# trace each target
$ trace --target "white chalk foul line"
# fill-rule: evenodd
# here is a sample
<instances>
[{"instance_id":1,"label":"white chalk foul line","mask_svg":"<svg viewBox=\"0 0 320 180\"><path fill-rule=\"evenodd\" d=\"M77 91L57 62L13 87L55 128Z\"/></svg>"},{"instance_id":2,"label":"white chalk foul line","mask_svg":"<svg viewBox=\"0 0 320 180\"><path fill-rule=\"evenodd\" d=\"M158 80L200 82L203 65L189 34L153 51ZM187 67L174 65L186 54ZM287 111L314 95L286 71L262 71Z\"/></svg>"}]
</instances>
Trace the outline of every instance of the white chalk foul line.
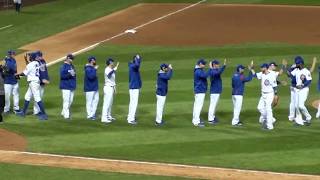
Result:
<instances>
[{"instance_id":1,"label":"white chalk foul line","mask_svg":"<svg viewBox=\"0 0 320 180\"><path fill-rule=\"evenodd\" d=\"M221 168L205 166L186 165L180 164L164 163L150 162L142 161L124 160L106 159L87 157L76 156L64 155L53 154L43 153L30 152L10 151L6 151L0 150L0 154L2 152L16 154L34 155L38 156L49 157L68 158L73 159L87 160L100 161L108 162L125 163L135 164L152 165L167 166L175 168L185 168L202 169L213 170L230 171L234 171L244 173L257 173L275 175L297 176L300 177L310 177L319 178L319 176L315 175L304 174L292 173L285 173L268 171L264 171L246 170L239 169L225 168Z\"/></svg>"},{"instance_id":2,"label":"white chalk foul line","mask_svg":"<svg viewBox=\"0 0 320 180\"><path fill-rule=\"evenodd\" d=\"M140 25L130 29L135 30L136 30L151 24L164 19L168 17L176 14L191 8L207 1L208 0L202 0L198 2L190 5L183 8L170 13L145 23ZM110 41L114 39L122 36L128 33L124 31L116 35L98 42L89 46L72 53L74 55L78 55L85 52L89 51L103 43ZM64 60L65 58L66 57L62 57L48 63L47 62L47 66L50 66Z\"/></svg>"},{"instance_id":3,"label":"white chalk foul line","mask_svg":"<svg viewBox=\"0 0 320 180\"><path fill-rule=\"evenodd\" d=\"M12 27L14 25L10 24L12 25L3 26L5 27L0 27L0 30L6 29Z\"/></svg>"}]
</instances>

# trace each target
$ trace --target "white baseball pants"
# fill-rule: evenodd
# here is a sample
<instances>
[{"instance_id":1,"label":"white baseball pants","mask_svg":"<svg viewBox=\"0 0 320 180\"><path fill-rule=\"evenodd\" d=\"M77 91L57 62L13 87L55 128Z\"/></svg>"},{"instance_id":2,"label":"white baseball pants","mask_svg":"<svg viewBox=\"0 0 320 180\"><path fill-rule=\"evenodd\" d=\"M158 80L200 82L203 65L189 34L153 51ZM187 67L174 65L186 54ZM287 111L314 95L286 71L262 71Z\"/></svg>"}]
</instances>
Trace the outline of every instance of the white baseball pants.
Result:
<instances>
[{"instance_id":1,"label":"white baseball pants","mask_svg":"<svg viewBox=\"0 0 320 180\"><path fill-rule=\"evenodd\" d=\"M305 116L306 120L310 121L311 119L312 118L307 109L305 106L305 102L307 99L309 91L309 89L310 88L306 87L302 89L295 89L295 102L296 116L295 121L297 124L304 125L304 121L302 117L302 113Z\"/></svg>"},{"instance_id":2,"label":"white baseball pants","mask_svg":"<svg viewBox=\"0 0 320 180\"><path fill-rule=\"evenodd\" d=\"M273 119L272 104L274 96L274 93L272 92L270 93L262 93L262 95L259 101L258 105L258 109L261 114L259 121L264 120L262 121L266 121L266 125L268 129L274 129L273 124Z\"/></svg>"},{"instance_id":3,"label":"white baseball pants","mask_svg":"<svg viewBox=\"0 0 320 180\"><path fill-rule=\"evenodd\" d=\"M6 112L10 111L10 99L12 94L13 96L13 109L15 110L19 110L19 84L17 83L13 85L9 84L4 84L5 96L5 103L4 112Z\"/></svg>"},{"instance_id":4,"label":"white baseball pants","mask_svg":"<svg viewBox=\"0 0 320 180\"><path fill-rule=\"evenodd\" d=\"M201 121L200 120L200 116L204 101L205 97L205 93L198 93L194 95L195 99L193 109L193 117L192 122L194 125L198 125Z\"/></svg>"},{"instance_id":5,"label":"white baseball pants","mask_svg":"<svg viewBox=\"0 0 320 180\"><path fill-rule=\"evenodd\" d=\"M63 106L63 108L61 114L65 119L70 118L70 108L73 101L74 95L74 91L70 90L62 89Z\"/></svg>"},{"instance_id":6,"label":"white baseball pants","mask_svg":"<svg viewBox=\"0 0 320 180\"><path fill-rule=\"evenodd\" d=\"M85 92L86 96L86 104L87 118L90 118L95 116L96 115L96 111L98 106L99 98L99 91L92 91L88 92Z\"/></svg>"},{"instance_id":7,"label":"white baseball pants","mask_svg":"<svg viewBox=\"0 0 320 180\"><path fill-rule=\"evenodd\" d=\"M235 125L239 123L240 122L239 115L240 117L241 107L242 109L243 96L241 95L233 95L232 98L234 110L233 109L233 114L232 125Z\"/></svg>"},{"instance_id":8,"label":"white baseball pants","mask_svg":"<svg viewBox=\"0 0 320 180\"><path fill-rule=\"evenodd\" d=\"M216 115L216 110L217 106L220 96L220 94L210 94L210 104L208 114L208 121L213 121L216 116L215 113Z\"/></svg>"},{"instance_id":9,"label":"white baseball pants","mask_svg":"<svg viewBox=\"0 0 320 180\"><path fill-rule=\"evenodd\" d=\"M128 115L127 120L129 122L135 121L136 112L138 103L139 95L139 91L141 90L137 89L129 89L130 99Z\"/></svg>"},{"instance_id":10,"label":"white baseball pants","mask_svg":"<svg viewBox=\"0 0 320 180\"><path fill-rule=\"evenodd\" d=\"M294 87L290 87L290 94L291 92L290 98L289 113L288 119L291 121L293 121L294 120L296 115L295 112L296 112L295 109L295 97L296 99L295 94L295 89Z\"/></svg>"},{"instance_id":11,"label":"white baseball pants","mask_svg":"<svg viewBox=\"0 0 320 180\"><path fill-rule=\"evenodd\" d=\"M28 89L25 95L25 99L26 101L30 101L33 97L35 102L39 102L41 101L40 88L40 83L35 81L30 81L29 83L28 81L29 85Z\"/></svg>"},{"instance_id":12,"label":"white baseball pants","mask_svg":"<svg viewBox=\"0 0 320 180\"><path fill-rule=\"evenodd\" d=\"M37 102L34 100L33 105L33 114L39 114L40 113L40 109ZM41 100L43 99L42 96L43 98L44 90L44 86L41 86L40 84L40 90L39 88L40 92L40 96Z\"/></svg>"},{"instance_id":13,"label":"white baseball pants","mask_svg":"<svg viewBox=\"0 0 320 180\"><path fill-rule=\"evenodd\" d=\"M157 123L161 123L162 121L163 112L166 99L166 96L164 96L156 95L157 101L156 117L156 121Z\"/></svg>"},{"instance_id":14,"label":"white baseball pants","mask_svg":"<svg viewBox=\"0 0 320 180\"><path fill-rule=\"evenodd\" d=\"M113 102L113 98L115 90L114 87L112 87L107 85L105 86L104 87L104 96L103 107L102 111L101 122L111 122L112 114L111 116Z\"/></svg>"}]
</instances>

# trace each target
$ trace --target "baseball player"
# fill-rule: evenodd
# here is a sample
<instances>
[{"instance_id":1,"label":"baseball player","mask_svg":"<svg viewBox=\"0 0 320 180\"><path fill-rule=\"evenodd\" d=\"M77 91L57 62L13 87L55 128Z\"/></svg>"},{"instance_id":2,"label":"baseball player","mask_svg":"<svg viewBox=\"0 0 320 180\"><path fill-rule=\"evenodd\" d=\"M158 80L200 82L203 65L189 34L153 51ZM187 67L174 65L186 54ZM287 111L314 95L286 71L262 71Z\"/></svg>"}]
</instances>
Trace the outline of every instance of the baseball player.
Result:
<instances>
[{"instance_id":1,"label":"baseball player","mask_svg":"<svg viewBox=\"0 0 320 180\"><path fill-rule=\"evenodd\" d=\"M33 97L35 102L36 102L40 110L40 112L38 116L40 121L41 120L47 120L48 118L44 108L43 102L41 101L40 88L40 73L39 75L40 67L40 58L39 54L34 54L35 57L31 58L25 69L22 73L16 75L21 76L26 76L28 81L29 87L25 95L25 99L24 106L22 111L17 112L17 115L23 117L25 116L31 99Z\"/></svg>"},{"instance_id":2,"label":"baseball player","mask_svg":"<svg viewBox=\"0 0 320 180\"><path fill-rule=\"evenodd\" d=\"M60 68L60 88L62 92L63 106L63 108L61 114L65 119L70 120L70 108L72 104L74 95L74 91L76 88L76 72L74 67L72 63L74 59L74 57L72 54L68 54L63 64Z\"/></svg>"},{"instance_id":3,"label":"baseball player","mask_svg":"<svg viewBox=\"0 0 320 180\"><path fill-rule=\"evenodd\" d=\"M166 96L168 91L168 82L171 78L173 73L172 66L171 64L161 64L160 67L160 69L158 73L156 90L157 106L156 112L156 116L155 125L157 126L161 126L164 124L164 120L162 118L164 107L164 105L166 100Z\"/></svg>"},{"instance_id":4,"label":"baseball player","mask_svg":"<svg viewBox=\"0 0 320 180\"><path fill-rule=\"evenodd\" d=\"M233 76L232 79L232 98L234 110L233 109L233 114L232 125L235 126L241 126L243 125L239 118L242 106L245 83L251 81L255 72L252 68L253 68L253 62L251 62L251 64L249 67L249 74L250 75L246 76L244 74L245 67L243 65L239 65L236 67L236 71Z\"/></svg>"},{"instance_id":5,"label":"baseball player","mask_svg":"<svg viewBox=\"0 0 320 180\"><path fill-rule=\"evenodd\" d=\"M289 121L294 121L295 117L296 117L295 100L295 95L296 81L296 77L291 74L292 71L295 70L296 66L295 64L291 66L288 70L288 77L289 77L291 81L290 92L290 100L289 111L289 115L288 117Z\"/></svg>"},{"instance_id":6,"label":"baseball player","mask_svg":"<svg viewBox=\"0 0 320 180\"><path fill-rule=\"evenodd\" d=\"M217 105L222 91L222 82L221 75L224 71L226 66L226 58L222 67L221 68L219 64L220 64L218 60L214 60L211 62L210 63L210 68L208 72L208 76L209 76L211 80L210 93L210 104L208 114L208 123L213 125L219 122L218 118L215 116L216 108Z\"/></svg>"},{"instance_id":7,"label":"baseball player","mask_svg":"<svg viewBox=\"0 0 320 180\"><path fill-rule=\"evenodd\" d=\"M94 56L90 56L89 58L88 56L88 64L86 64L84 69L85 73L84 80L84 90L86 97L86 103L87 119L94 120L96 120L96 112L99 100L99 91L98 83L99 85L97 71L98 67L96 64L96 59Z\"/></svg>"},{"instance_id":8,"label":"baseball player","mask_svg":"<svg viewBox=\"0 0 320 180\"><path fill-rule=\"evenodd\" d=\"M194 70L194 87L195 99L193 109L193 117L192 122L194 126L199 127L205 127L205 126L204 122L200 120L200 116L204 101L206 92L207 90L207 82L208 72L205 71L206 60L200 59L197 63Z\"/></svg>"},{"instance_id":9,"label":"baseball player","mask_svg":"<svg viewBox=\"0 0 320 180\"><path fill-rule=\"evenodd\" d=\"M50 82L47 66L45 59L43 57L43 53L40 51L38 51L34 53L36 53L39 59L39 63L40 65L39 70L40 88L40 95L41 99L43 99L44 91L45 86L49 84ZM33 114L35 115L39 115L41 111L37 103L35 101L33 109Z\"/></svg>"},{"instance_id":10,"label":"baseball player","mask_svg":"<svg viewBox=\"0 0 320 180\"><path fill-rule=\"evenodd\" d=\"M300 126L301 125L310 125L311 121L312 118L307 109L305 106L305 102L307 99L309 91L309 87L311 84L312 79L310 71L306 68L304 66L304 61L302 57L298 55L295 59L296 68L291 72L292 75L296 77L295 98L296 117L295 120L296 125ZM305 116L306 120L304 121L301 114Z\"/></svg>"},{"instance_id":11,"label":"baseball player","mask_svg":"<svg viewBox=\"0 0 320 180\"><path fill-rule=\"evenodd\" d=\"M4 58L5 64L3 68L4 68L4 78L5 98L5 103L4 112L5 114L10 112L10 103L11 95L13 95L13 109L15 113L20 111L19 108L19 86L18 81L15 76L17 72L17 66L15 58L15 51L11 50L9 50L5 59Z\"/></svg>"},{"instance_id":12,"label":"baseball player","mask_svg":"<svg viewBox=\"0 0 320 180\"><path fill-rule=\"evenodd\" d=\"M115 66L113 59L110 58L106 60L106 66L104 76L105 76L104 95L104 99L102 113L101 121L104 123L108 124L115 120L114 116L113 118L112 115L112 110L113 98L114 94L116 91L116 81L115 83L116 73L116 72L118 68L119 64L118 62Z\"/></svg>"},{"instance_id":13,"label":"baseball player","mask_svg":"<svg viewBox=\"0 0 320 180\"><path fill-rule=\"evenodd\" d=\"M130 99L128 115L127 119L128 123L132 125L136 125L137 123L136 116L137 104L138 106L139 93L142 86L142 83L140 73L141 58L140 55L136 55L132 58L134 59L128 64L129 68L129 89Z\"/></svg>"},{"instance_id":14,"label":"baseball player","mask_svg":"<svg viewBox=\"0 0 320 180\"><path fill-rule=\"evenodd\" d=\"M270 64L262 64L261 67L261 72L255 74L256 78L260 80L261 80L261 97L258 104L258 109L261 114L259 121L263 124L263 129L270 130L274 129L273 122L272 104L274 97L275 94L277 90L276 87L277 87L277 83L274 75L268 71L269 65Z\"/></svg>"}]
</instances>

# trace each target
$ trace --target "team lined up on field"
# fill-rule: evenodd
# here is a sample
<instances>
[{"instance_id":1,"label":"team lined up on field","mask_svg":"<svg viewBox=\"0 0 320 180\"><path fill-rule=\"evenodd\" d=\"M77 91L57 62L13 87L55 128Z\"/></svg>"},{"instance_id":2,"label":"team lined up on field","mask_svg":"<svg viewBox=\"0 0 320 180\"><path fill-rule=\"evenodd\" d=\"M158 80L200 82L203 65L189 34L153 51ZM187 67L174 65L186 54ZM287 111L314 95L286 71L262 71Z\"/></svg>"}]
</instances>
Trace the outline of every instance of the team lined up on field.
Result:
<instances>
[{"instance_id":1,"label":"team lined up on field","mask_svg":"<svg viewBox=\"0 0 320 180\"><path fill-rule=\"evenodd\" d=\"M258 108L260 115L259 121L264 129L271 130L275 121L272 112L272 105L277 103L278 98L277 96L278 76L285 72L291 79L291 96L289 120L295 122L295 125L309 125L311 121L311 116L304 104L307 98L310 84L312 79L310 71L304 67L304 61L302 57L297 56L293 65L289 68L284 60L280 72L275 71L277 66L274 62L261 65L261 72L256 73L253 68L253 62L248 66L249 72L248 76L244 75L245 67L242 65L238 65L232 79L232 97L234 108L232 123L233 127L243 125L239 118L242 105L245 83L251 81L254 77L261 80L261 97L259 101ZM4 78L5 102L4 113L9 113L10 109L10 97L13 93L14 104L13 108L16 114L23 117L26 115L31 98L33 97L35 101L34 106L34 114L38 116L40 120L47 120L48 118L41 100L44 92L44 86L49 84L49 79L47 67L40 51L27 53L25 57L27 65L25 70L21 73L17 73L17 70L14 51L9 51L7 56L4 60L1 72ZM222 89L222 85L221 74L225 71L227 61L220 68L220 63L217 59L209 62L209 70L205 71L207 62L201 58L197 63L194 70L194 89L195 97L192 122L195 127L204 127L205 123L200 119L200 115L207 90L207 78L210 78L210 105L208 115L208 123L214 125L220 121L215 115L216 108ZM68 54L60 68L60 88L62 92L63 106L61 114L66 120L71 118L70 108L73 102L74 92L77 82L76 71L72 63L74 59L73 54ZM85 74L84 81L84 89L86 96L86 101L87 119L93 120L97 119L96 112L99 100L99 87L97 71L98 67L95 56L90 56L84 70ZM105 83L103 89L104 95L102 112L101 117L102 122L108 124L116 120L112 115L113 96L116 91L116 83L115 78L119 63L115 64L114 59L107 59L104 74ZM142 84L140 73L140 67L142 59L139 55L135 55L132 60L128 63L129 71L129 87L130 101L127 122L132 125L137 125L136 113L140 91ZM158 73L156 94L157 102L155 125L160 126L164 124L162 116L168 90L168 81L171 79L173 71L172 66L167 64L161 64L160 69ZM24 107L21 111L19 108L19 87L17 79L26 75L29 87L25 97ZM314 69L316 60L314 59L312 70ZM317 119L320 115L320 107L317 114ZM301 117L303 113L305 120Z\"/></svg>"}]
</instances>

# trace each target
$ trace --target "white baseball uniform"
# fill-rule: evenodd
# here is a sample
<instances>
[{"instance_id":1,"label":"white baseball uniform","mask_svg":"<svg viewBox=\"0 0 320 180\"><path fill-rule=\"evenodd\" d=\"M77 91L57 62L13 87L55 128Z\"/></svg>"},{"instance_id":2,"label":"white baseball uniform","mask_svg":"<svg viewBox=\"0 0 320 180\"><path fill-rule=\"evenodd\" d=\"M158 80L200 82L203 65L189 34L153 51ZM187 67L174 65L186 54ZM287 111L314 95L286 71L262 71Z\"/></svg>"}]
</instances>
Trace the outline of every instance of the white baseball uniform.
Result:
<instances>
[{"instance_id":1,"label":"white baseball uniform","mask_svg":"<svg viewBox=\"0 0 320 180\"><path fill-rule=\"evenodd\" d=\"M306 120L306 121L310 121L312 118L310 114L305 106L305 102L307 99L309 91L309 87L304 87L301 89L295 88L295 102L296 116L295 121L297 124L304 125L304 121L302 117L301 113L305 116ZM291 72L292 75L296 77L296 79L297 87L303 85L304 80L311 81L312 79L310 71L306 68L301 69L297 68Z\"/></svg>"},{"instance_id":2,"label":"white baseball uniform","mask_svg":"<svg viewBox=\"0 0 320 180\"><path fill-rule=\"evenodd\" d=\"M23 74L25 74L27 78L27 82L29 83L29 87L25 95L25 99L26 101L30 101L33 96L35 102L40 102L41 100L40 90L40 86L39 71L40 65L38 61L31 61L26 67L26 68L23 72Z\"/></svg>"},{"instance_id":3,"label":"white baseball uniform","mask_svg":"<svg viewBox=\"0 0 320 180\"><path fill-rule=\"evenodd\" d=\"M102 114L101 121L107 123L111 122L113 118L111 114L112 110L113 98L115 91L116 82L115 81L115 69L109 68L111 67L106 67L105 70L105 77L104 94L104 98Z\"/></svg>"},{"instance_id":4,"label":"white baseball uniform","mask_svg":"<svg viewBox=\"0 0 320 180\"><path fill-rule=\"evenodd\" d=\"M261 73L263 72L256 73L257 79L261 80L261 97L258 104L258 109L261 114L262 120L260 117L260 122L261 120L265 122L261 122L263 123L266 123L266 127L269 129L273 129L273 121L272 104L274 96L274 89L272 88L276 87L276 80L274 74L267 71L267 74Z\"/></svg>"}]
</instances>

